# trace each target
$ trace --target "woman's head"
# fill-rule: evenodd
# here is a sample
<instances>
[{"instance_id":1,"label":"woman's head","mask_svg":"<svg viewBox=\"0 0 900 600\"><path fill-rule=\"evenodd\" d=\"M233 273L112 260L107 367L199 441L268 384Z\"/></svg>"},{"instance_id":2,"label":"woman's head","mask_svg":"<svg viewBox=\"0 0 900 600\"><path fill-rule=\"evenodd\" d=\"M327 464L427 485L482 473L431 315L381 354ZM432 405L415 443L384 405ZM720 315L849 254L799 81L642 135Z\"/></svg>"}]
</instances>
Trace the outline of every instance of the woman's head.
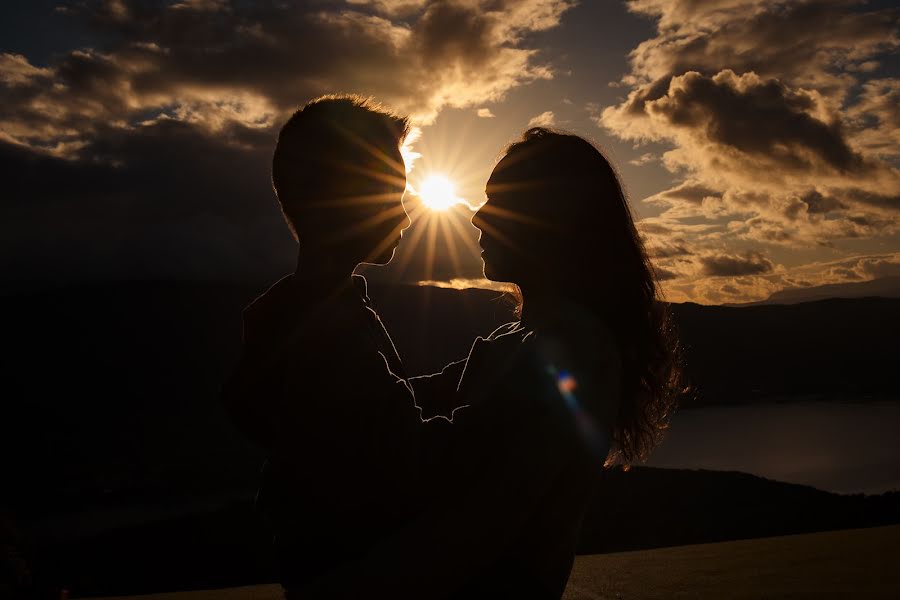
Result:
<instances>
[{"instance_id":1,"label":"woman's head","mask_svg":"<svg viewBox=\"0 0 900 600\"><path fill-rule=\"evenodd\" d=\"M488 278L515 282L527 292L542 288L555 288L586 272L590 261L590 269L598 276L640 259L640 248L623 191L613 167L595 147L580 137L534 128L525 132L522 140L511 145L495 168L486 186L487 202L472 221L482 230L481 243L484 251L485 271Z\"/></svg>"},{"instance_id":2,"label":"woman's head","mask_svg":"<svg viewBox=\"0 0 900 600\"><path fill-rule=\"evenodd\" d=\"M482 231L481 244L484 251L485 275L491 279L512 282L520 286L526 319L529 315L528 297L570 299L598 313L615 335L623 360L624 396L613 436L616 454L627 463L645 457L662 436L678 390L677 343L664 305L659 302L655 275L633 221L625 194L613 166L595 146L579 137L534 127L506 150L486 185L487 202L472 221Z\"/></svg>"}]
</instances>

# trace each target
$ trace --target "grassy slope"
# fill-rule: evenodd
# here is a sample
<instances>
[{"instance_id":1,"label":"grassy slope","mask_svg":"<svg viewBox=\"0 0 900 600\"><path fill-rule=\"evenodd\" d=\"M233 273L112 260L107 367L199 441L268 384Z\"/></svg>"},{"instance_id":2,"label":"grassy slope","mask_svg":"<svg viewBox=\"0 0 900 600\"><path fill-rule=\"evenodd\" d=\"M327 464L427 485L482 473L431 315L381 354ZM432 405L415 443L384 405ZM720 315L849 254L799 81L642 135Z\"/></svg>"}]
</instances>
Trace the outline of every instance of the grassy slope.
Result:
<instances>
[{"instance_id":1,"label":"grassy slope","mask_svg":"<svg viewBox=\"0 0 900 600\"><path fill-rule=\"evenodd\" d=\"M900 525L779 537L577 557L564 600L637 600L663 598L768 598L896 598L900 589L900 571L896 567L900 554ZM279 586L268 585L210 591L190 592L134 597L143 600L281 600Z\"/></svg>"}]
</instances>

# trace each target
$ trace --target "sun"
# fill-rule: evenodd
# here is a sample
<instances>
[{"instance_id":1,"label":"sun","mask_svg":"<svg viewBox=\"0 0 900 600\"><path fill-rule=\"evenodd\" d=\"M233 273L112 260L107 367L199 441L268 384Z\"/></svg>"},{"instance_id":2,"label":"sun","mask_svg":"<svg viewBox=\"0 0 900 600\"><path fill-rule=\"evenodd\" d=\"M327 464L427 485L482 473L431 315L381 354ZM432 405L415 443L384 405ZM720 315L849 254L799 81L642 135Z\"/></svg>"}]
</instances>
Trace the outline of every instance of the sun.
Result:
<instances>
[{"instance_id":1,"label":"sun","mask_svg":"<svg viewBox=\"0 0 900 600\"><path fill-rule=\"evenodd\" d=\"M437 211L444 211L463 200L456 195L456 187L448 178L442 175L435 174L430 176L422 183L419 191L419 195L424 203L430 210Z\"/></svg>"}]
</instances>

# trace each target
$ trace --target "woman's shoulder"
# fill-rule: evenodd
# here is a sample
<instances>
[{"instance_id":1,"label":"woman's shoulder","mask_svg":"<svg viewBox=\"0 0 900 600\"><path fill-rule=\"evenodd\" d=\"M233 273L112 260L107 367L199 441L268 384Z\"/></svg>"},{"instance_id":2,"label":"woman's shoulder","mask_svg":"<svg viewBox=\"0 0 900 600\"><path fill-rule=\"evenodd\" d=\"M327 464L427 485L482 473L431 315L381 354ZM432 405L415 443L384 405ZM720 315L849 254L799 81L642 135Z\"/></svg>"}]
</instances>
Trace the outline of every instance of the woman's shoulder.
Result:
<instances>
[{"instance_id":1,"label":"woman's shoulder","mask_svg":"<svg viewBox=\"0 0 900 600\"><path fill-rule=\"evenodd\" d=\"M595 313L575 304L571 304L562 311L554 326L541 333L542 345L555 347L571 360L580 357L594 364L598 362L619 364L621 361L619 345L611 328L605 320Z\"/></svg>"},{"instance_id":2,"label":"woman's shoulder","mask_svg":"<svg viewBox=\"0 0 900 600\"><path fill-rule=\"evenodd\" d=\"M558 320L554 326L541 331L535 337L532 351L554 381L560 392L571 403L575 402L591 414L599 430L607 429L612 425L618 412L622 391L623 362L618 343L610 326L600 317L578 307L569 307L564 316Z\"/></svg>"}]
</instances>

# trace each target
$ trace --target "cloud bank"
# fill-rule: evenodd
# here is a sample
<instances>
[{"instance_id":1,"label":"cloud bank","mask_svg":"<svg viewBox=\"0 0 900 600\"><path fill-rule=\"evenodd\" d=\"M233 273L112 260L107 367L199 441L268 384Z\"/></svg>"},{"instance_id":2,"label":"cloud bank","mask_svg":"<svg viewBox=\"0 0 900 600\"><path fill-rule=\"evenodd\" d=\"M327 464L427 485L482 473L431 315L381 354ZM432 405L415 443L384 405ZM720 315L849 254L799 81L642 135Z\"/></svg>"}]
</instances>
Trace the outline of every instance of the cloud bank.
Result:
<instances>
[{"instance_id":1,"label":"cloud bank","mask_svg":"<svg viewBox=\"0 0 900 600\"><path fill-rule=\"evenodd\" d=\"M617 137L640 146L654 142L668 147L660 161L676 178L676 185L644 200L662 209L662 213L639 224L672 298L715 302L764 297L783 280L785 270L767 257L773 250L827 247L841 253L841 242L896 235L900 221L900 80L882 75L880 61L900 47L899 10L869 8L863 2L822 0L708 0L630 0L630 11L656 21L656 35L635 47L630 55L630 71L617 83L628 91L619 104L607 107L597 117L598 124ZM841 273L821 267L809 284L838 281Z\"/></svg>"}]
</instances>

